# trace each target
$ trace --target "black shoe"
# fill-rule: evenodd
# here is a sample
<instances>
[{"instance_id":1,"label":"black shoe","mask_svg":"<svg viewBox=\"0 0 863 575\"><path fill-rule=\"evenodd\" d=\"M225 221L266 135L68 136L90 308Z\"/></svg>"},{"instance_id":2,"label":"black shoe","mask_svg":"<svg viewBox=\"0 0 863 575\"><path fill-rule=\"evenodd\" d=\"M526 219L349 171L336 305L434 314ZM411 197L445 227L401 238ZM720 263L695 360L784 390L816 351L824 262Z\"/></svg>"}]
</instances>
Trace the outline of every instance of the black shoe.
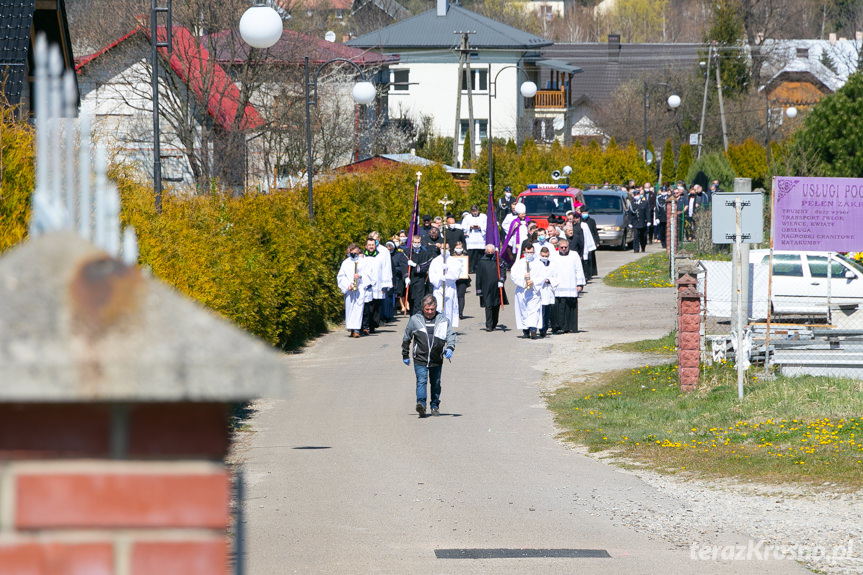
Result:
<instances>
[{"instance_id":1,"label":"black shoe","mask_svg":"<svg viewBox=\"0 0 863 575\"><path fill-rule=\"evenodd\" d=\"M434 416L440 416L440 412L439 412L438 408L432 408L431 411L431 415Z\"/></svg>"},{"instance_id":2,"label":"black shoe","mask_svg":"<svg viewBox=\"0 0 863 575\"><path fill-rule=\"evenodd\" d=\"M531 331L529 336L531 340L536 340L537 338L537 334L535 331Z\"/></svg>"},{"instance_id":3,"label":"black shoe","mask_svg":"<svg viewBox=\"0 0 863 575\"><path fill-rule=\"evenodd\" d=\"M425 417L426 412L426 408L424 403L419 403L419 401L416 405L416 410L419 415L420 419L421 418Z\"/></svg>"}]
</instances>

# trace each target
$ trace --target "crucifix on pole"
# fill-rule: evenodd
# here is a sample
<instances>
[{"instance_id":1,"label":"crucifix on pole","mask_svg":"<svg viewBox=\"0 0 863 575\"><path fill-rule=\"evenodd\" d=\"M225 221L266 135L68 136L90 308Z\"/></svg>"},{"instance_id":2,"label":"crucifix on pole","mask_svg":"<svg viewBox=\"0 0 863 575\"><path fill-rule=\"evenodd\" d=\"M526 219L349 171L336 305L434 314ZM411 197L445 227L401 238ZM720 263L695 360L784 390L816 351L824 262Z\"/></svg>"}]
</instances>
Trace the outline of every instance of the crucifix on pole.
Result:
<instances>
[{"instance_id":1,"label":"crucifix on pole","mask_svg":"<svg viewBox=\"0 0 863 575\"><path fill-rule=\"evenodd\" d=\"M443 198L437 201L443 206L444 216L446 216L448 210L448 206L455 202L448 198L446 193ZM442 226L443 242L443 261L445 267L447 260L446 233L446 225ZM440 312L445 314L445 299L446 271L444 271L444 281L442 287L442 296L441 300L443 309Z\"/></svg>"}]
</instances>

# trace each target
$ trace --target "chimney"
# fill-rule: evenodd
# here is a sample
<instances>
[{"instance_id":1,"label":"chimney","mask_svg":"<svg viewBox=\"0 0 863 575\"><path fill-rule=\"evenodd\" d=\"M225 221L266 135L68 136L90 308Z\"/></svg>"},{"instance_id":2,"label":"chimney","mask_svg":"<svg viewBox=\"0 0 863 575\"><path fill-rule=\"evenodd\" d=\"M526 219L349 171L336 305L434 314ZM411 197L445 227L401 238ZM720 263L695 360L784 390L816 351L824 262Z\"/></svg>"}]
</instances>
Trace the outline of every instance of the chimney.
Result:
<instances>
[{"instance_id":1,"label":"chimney","mask_svg":"<svg viewBox=\"0 0 863 575\"><path fill-rule=\"evenodd\" d=\"M448 0L437 0L437 17L445 17L447 13L448 9Z\"/></svg>"}]
</instances>

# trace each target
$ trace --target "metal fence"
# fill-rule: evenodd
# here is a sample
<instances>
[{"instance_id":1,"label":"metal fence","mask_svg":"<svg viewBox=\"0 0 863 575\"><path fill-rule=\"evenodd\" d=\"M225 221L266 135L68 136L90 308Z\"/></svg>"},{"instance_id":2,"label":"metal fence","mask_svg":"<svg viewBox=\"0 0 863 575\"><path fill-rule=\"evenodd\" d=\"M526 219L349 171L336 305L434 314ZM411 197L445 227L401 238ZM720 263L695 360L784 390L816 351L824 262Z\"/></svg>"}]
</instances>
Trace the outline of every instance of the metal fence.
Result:
<instances>
[{"instance_id":1,"label":"metal fence","mask_svg":"<svg viewBox=\"0 0 863 575\"><path fill-rule=\"evenodd\" d=\"M809 374L863 378L863 265L839 254L826 252L774 253L771 260L770 250L749 251L749 264L742 269L740 300L743 304L745 350L754 362L776 367L785 375ZM707 361L718 360L735 355L737 306L738 298L735 266L729 261L699 259L695 263L698 270L698 289L702 297L703 356Z\"/></svg>"}]
</instances>

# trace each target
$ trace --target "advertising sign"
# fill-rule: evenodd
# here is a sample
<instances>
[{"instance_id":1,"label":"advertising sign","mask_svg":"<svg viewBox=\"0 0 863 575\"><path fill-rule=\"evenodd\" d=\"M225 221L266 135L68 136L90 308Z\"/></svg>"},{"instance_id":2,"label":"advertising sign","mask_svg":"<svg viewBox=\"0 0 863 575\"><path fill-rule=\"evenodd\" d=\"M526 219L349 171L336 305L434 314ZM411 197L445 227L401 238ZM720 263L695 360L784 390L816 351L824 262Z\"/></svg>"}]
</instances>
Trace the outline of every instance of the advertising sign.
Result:
<instances>
[{"instance_id":1,"label":"advertising sign","mask_svg":"<svg viewBox=\"0 0 863 575\"><path fill-rule=\"evenodd\" d=\"M776 177L773 179L774 207L773 221L774 229L774 248L781 250L816 251L836 251L840 252L859 251L863 248L863 179L848 178Z\"/></svg>"}]
</instances>

